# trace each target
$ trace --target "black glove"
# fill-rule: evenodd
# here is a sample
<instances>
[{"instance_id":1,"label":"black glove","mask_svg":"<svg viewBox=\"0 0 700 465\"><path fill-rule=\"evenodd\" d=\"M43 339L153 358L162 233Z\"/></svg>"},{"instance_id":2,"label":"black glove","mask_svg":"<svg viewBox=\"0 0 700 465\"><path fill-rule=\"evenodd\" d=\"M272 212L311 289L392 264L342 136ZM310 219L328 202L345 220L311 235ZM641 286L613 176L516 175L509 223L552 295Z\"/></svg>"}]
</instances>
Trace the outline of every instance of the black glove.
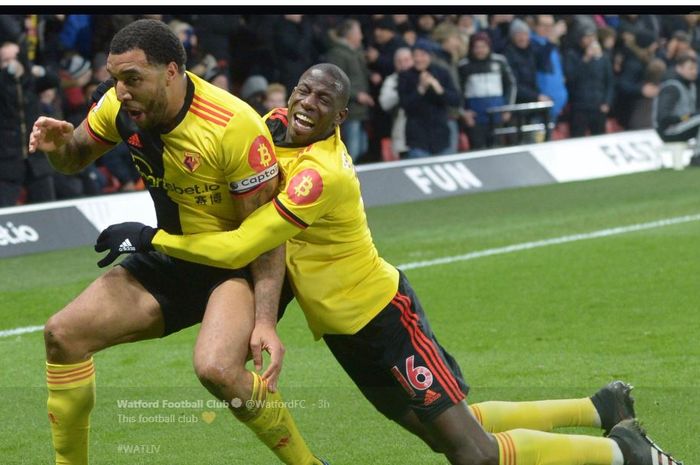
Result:
<instances>
[{"instance_id":1,"label":"black glove","mask_svg":"<svg viewBox=\"0 0 700 465\"><path fill-rule=\"evenodd\" d=\"M97 263L100 269L112 263L120 255L126 253L146 252L154 250L151 242L158 229L136 222L125 222L118 224L112 225L103 230L98 237L94 248L96 252L102 252L109 249L109 253Z\"/></svg>"}]
</instances>

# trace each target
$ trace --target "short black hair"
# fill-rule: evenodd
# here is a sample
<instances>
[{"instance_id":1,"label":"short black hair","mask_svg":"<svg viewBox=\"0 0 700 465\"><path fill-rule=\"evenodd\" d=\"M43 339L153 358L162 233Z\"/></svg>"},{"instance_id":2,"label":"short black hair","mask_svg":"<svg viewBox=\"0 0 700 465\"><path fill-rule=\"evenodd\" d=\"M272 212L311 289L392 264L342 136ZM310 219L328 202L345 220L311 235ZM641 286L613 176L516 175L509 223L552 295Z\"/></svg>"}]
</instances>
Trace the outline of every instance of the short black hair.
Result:
<instances>
[{"instance_id":1,"label":"short black hair","mask_svg":"<svg viewBox=\"0 0 700 465\"><path fill-rule=\"evenodd\" d=\"M187 58L185 50L179 39L166 24L161 21L150 19L140 19L129 24L115 34L110 45L110 54L121 54L136 49L140 49L144 51L148 63L153 64L166 65L172 62L176 63L180 72L184 72Z\"/></svg>"},{"instance_id":2,"label":"short black hair","mask_svg":"<svg viewBox=\"0 0 700 465\"><path fill-rule=\"evenodd\" d=\"M334 86L343 108L345 108L349 102L350 92L350 81L346 73L341 68L334 64L330 63L321 63L312 66L306 70L304 74L308 73L315 69L318 69L327 74L335 81Z\"/></svg>"},{"instance_id":3,"label":"short black hair","mask_svg":"<svg viewBox=\"0 0 700 465\"><path fill-rule=\"evenodd\" d=\"M336 28L336 35L340 38L346 38L350 32L356 25L360 26L359 20L351 19L344 19Z\"/></svg>"},{"instance_id":4,"label":"short black hair","mask_svg":"<svg viewBox=\"0 0 700 465\"><path fill-rule=\"evenodd\" d=\"M677 66L681 66L688 62L690 62L697 63L698 61L696 56L694 52L685 52L676 57L674 64Z\"/></svg>"}]
</instances>

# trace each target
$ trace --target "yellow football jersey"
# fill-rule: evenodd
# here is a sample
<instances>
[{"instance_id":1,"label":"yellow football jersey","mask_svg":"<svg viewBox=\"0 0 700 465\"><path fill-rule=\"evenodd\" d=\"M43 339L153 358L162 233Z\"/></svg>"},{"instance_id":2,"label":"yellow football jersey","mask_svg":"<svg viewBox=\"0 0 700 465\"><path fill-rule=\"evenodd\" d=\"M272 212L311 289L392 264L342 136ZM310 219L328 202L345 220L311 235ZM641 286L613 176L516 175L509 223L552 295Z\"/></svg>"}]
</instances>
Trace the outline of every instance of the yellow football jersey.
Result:
<instances>
[{"instance_id":1,"label":"yellow football jersey","mask_svg":"<svg viewBox=\"0 0 700 465\"><path fill-rule=\"evenodd\" d=\"M360 187L352 162L340 137L339 130L326 139L305 147L290 147L283 142L287 122L285 110L277 109L266 116L266 121L272 132L277 155L284 181L280 192L272 202L260 208L244 221L239 229L226 233L207 233L179 237L159 231L152 241L155 248L176 257L216 266L240 267L248 263L259 254L287 241L287 272L297 298L316 339L325 334L353 334L362 328L391 301L398 289L398 271L379 256L370 234L362 201Z\"/></svg>"},{"instance_id":2,"label":"yellow football jersey","mask_svg":"<svg viewBox=\"0 0 700 465\"><path fill-rule=\"evenodd\" d=\"M175 128L165 133L139 128L122 109L114 88L110 87L92 107L86 120L88 133L95 139L106 144L115 144L122 139L128 146L134 163L144 180L154 201L159 227L172 234L189 234L210 231L230 230L236 227L232 195L246 195L278 175L278 167L269 131L259 115L246 103L227 92L187 72L187 91L184 106L178 115Z\"/></svg>"},{"instance_id":3,"label":"yellow football jersey","mask_svg":"<svg viewBox=\"0 0 700 465\"><path fill-rule=\"evenodd\" d=\"M337 127L334 135L326 139L302 148L288 147L276 140L276 154L285 179L283 189L273 202L280 215L304 230L287 241L287 271L296 297L316 338L324 334L353 334L363 327L383 308L388 304L396 293L398 284L398 271L379 256L369 230L362 201L359 181Z\"/></svg>"}]
</instances>

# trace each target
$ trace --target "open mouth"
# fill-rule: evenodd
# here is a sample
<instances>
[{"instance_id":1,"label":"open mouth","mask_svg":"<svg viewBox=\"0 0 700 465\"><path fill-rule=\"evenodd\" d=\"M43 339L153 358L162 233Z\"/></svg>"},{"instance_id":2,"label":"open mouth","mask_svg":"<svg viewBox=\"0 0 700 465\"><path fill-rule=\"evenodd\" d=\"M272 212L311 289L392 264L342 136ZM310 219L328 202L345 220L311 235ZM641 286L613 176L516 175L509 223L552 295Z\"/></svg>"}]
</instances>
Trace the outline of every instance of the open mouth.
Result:
<instances>
[{"instance_id":1,"label":"open mouth","mask_svg":"<svg viewBox=\"0 0 700 465\"><path fill-rule=\"evenodd\" d=\"M307 116L301 113L295 113L293 117L296 125L304 129L312 129L315 125L314 120Z\"/></svg>"}]
</instances>

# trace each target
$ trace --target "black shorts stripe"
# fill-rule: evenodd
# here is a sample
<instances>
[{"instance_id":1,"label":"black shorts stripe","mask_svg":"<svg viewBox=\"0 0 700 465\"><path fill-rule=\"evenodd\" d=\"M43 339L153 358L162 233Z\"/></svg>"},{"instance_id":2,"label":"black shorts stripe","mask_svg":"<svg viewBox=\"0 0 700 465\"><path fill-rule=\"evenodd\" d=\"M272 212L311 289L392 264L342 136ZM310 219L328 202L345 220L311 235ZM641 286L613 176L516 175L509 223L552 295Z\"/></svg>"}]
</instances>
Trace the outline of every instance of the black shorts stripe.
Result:
<instances>
[{"instance_id":1,"label":"black shorts stripe","mask_svg":"<svg viewBox=\"0 0 700 465\"><path fill-rule=\"evenodd\" d=\"M423 341L434 358L434 360L437 365L442 371L446 380L451 386L445 386L446 389L453 388L452 394L456 394L457 399L461 400L463 394L452 372L445 364L442 358L438 353L433 340L426 335L421 329L419 323L419 317L412 309L411 301L410 297L404 295L397 291L397 298L405 300L405 315L412 320L414 326L419 336Z\"/></svg>"},{"instance_id":2,"label":"black shorts stripe","mask_svg":"<svg viewBox=\"0 0 700 465\"><path fill-rule=\"evenodd\" d=\"M401 320L409 332L414 346L429 365L429 367L454 403L458 403L463 398L463 394L459 388L457 383L449 369L443 363L430 339L422 332L418 324L417 316L411 311L410 298L399 293L398 292L395 298L395 303L402 313Z\"/></svg>"}]
</instances>

